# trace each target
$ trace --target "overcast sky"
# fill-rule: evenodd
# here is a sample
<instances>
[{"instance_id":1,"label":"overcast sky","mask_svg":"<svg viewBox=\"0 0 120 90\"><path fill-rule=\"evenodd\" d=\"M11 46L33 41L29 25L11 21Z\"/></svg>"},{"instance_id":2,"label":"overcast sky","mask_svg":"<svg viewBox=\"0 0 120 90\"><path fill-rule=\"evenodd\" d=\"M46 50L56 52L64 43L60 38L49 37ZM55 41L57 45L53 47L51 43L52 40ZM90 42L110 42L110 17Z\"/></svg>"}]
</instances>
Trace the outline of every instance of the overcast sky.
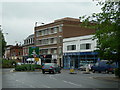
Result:
<instances>
[{"instance_id":1,"label":"overcast sky","mask_svg":"<svg viewBox=\"0 0 120 90\"><path fill-rule=\"evenodd\" d=\"M46 24L54 21L54 20L66 17L79 18L80 16L87 15L92 15L90 14L100 12L100 7L98 6L96 6L96 2L93 2L93 0L83 0L75 2L73 2L74 0L71 2L67 2L61 1L61 2L58 0L60 2L53 2L55 1L50 2L46 1L47 2L17 2L13 1L15 2L5 2L0 3L0 6L2 5L2 9L0 8L0 15L2 15L2 23L0 20L0 24L2 24L3 31L4 33L8 33L8 35L6 35L4 34L8 45L15 45L15 41L19 42L18 43L22 42L23 44L23 40L29 35L34 33L34 29L35 23L36 21L46 23ZM1 20L1 16L0 18Z\"/></svg>"}]
</instances>

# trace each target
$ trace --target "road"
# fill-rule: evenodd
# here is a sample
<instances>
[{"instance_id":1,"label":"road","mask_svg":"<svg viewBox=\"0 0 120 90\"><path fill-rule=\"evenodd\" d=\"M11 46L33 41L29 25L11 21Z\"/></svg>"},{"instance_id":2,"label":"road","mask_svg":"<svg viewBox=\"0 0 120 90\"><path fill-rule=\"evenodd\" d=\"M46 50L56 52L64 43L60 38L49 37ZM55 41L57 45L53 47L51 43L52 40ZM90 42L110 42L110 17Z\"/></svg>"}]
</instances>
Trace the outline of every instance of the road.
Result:
<instances>
[{"instance_id":1,"label":"road","mask_svg":"<svg viewBox=\"0 0 120 90\"><path fill-rule=\"evenodd\" d=\"M98 79L93 77L114 77L114 74L108 74L96 73L84 74L80 71L76 71L77 74L69 74L69 70L61 70L63 71L59 74L53 74L45 73L47 74L42 74L42 72L11 72L10 73L11 69L3 69L2 78L3 84L3 88L118 88L118 87L120 84L120 82L116 81L108 80Z\"/></svg>"}]
</instances>

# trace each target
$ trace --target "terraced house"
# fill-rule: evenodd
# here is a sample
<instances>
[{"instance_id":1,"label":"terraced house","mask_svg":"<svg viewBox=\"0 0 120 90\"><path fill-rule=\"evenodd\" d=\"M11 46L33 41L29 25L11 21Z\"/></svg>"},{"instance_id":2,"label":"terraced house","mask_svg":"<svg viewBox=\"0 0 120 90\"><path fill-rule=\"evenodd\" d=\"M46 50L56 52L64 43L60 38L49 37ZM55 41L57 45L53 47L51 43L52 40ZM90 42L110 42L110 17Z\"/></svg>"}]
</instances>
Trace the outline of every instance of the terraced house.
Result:
<instances>
[{"instance_id":1,"label":"terraced house","mask_svg":"<svg viewBox=\"0 0 120 90\"><path fill-rule=\"evenodd\" d=\"M48 62L56 62L58 65L63 66L64 66L63 55L63 39L73 37L81 36L90 35L95 33L95 30L86 28L83 28L81 25L81 23L79 19L66 17L66 18L59 19L54 21L54 22L47 24L42 25L40 26L36 26L34 30L35 34L35 46L38 47L39 47L39 55L43 55L43 61Z\"/></svg>"}]
</instances>

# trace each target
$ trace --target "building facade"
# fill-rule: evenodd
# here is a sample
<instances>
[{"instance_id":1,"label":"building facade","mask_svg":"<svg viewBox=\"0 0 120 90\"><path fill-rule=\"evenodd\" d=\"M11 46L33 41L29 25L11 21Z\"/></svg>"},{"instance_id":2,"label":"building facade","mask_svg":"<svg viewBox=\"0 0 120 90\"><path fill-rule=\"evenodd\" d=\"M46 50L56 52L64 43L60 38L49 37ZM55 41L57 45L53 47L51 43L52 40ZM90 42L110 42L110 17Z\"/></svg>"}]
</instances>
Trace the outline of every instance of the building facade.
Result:
<instances>
[{"instance_id":1,"label":"building facade","mask_svg":"<svg viewBox=\"0 0 120 90\"><path fill-rule=\"evenodd\" d=\"M93 40L93 36L95 35L84 35L86 36L75 37L67 38L63 39L63 54L64 60L63 58L64 64L64 68L69 68L73 66L75 68L79 68L80 66L80 64L91 64L95 63L98 59L98 53L93 51L97 49L96 47L97 43L96 45L96 39Z\"/></svg>"},{"instance_id":2,"label":"building facade","mask_svg":"<svg viewBox=\"0 0 120 90\"><path fill-rule=\"evenodd\" d=\"M19 46L17 43L16 46L11 46L10 49L10 55L9 59L12 59L21 61L22 60L23 50L22 46Z\"/></svg>"},{"instance_id":3,"label":"building facade","mask_svg":"<svg viewBox=\"0 0 120 90\"><path fill-rule=\"evenodd\" d=\"M29 58L29 49L30 47L34 47L34 34L29 35L24 41L23 48L23 62L22 60L23 63L27 62L26 59Z\"/></svg>"},{"instance_id":4,"label":"building facade","mask_svg":"<svg viewBox=\"0 0 120 90\"><path fill-rule=\"evenodd\" d=\"M95 30L86 28L83 28L81 25L81 23L79 19L71 18L67 18L69 17L65 18L64 18L56 20L54 22L35 27L35 46L40 48L38 49L40 49L39 54L45 56L44 60L46 60L48 62L55 62L61 66L63 66L63 39L66 38L80 36L94 34L95 32Z\"/></svg>"},{"instance_id":5,"label":"building facade","mask_svg":"<svg viewBox=\"0 0 120 90\"><path fill-rule=\"evenodd\" d=\"M12 45L7 45L5 49L5 57L4 58L8 60L9 60L11 56L9 55L11 55L10 52L10 47L12 47Z\"/></svg>"}]
</instances>

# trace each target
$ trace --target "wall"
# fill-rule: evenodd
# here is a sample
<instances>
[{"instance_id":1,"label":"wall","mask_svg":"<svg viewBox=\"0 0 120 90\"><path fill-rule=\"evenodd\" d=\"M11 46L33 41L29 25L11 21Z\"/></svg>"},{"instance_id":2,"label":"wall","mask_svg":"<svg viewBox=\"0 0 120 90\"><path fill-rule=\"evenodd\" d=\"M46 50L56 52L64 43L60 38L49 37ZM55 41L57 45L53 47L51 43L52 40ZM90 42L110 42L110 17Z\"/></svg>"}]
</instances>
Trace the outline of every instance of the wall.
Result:
<instances>
[{"instance_id":1,"label":"wall","mask_svg":"<svg viewBox=\"0 0 120 90\"><path fill-rule=\"evenodd\" d=\"M96 40L92 40L92 37L95 35L87 35L85 36L76 37L68 38L63 39L63 53L76 52L90 52L95 50L96 48ZM91 49L85 50L80 50L80 44L84 44L85 43L91 43ZM76 45L76 50L67 51L67 46L70 45ZM85 40L85 39L89 39L90 40Z\"/></svg>"}]
</instances>

